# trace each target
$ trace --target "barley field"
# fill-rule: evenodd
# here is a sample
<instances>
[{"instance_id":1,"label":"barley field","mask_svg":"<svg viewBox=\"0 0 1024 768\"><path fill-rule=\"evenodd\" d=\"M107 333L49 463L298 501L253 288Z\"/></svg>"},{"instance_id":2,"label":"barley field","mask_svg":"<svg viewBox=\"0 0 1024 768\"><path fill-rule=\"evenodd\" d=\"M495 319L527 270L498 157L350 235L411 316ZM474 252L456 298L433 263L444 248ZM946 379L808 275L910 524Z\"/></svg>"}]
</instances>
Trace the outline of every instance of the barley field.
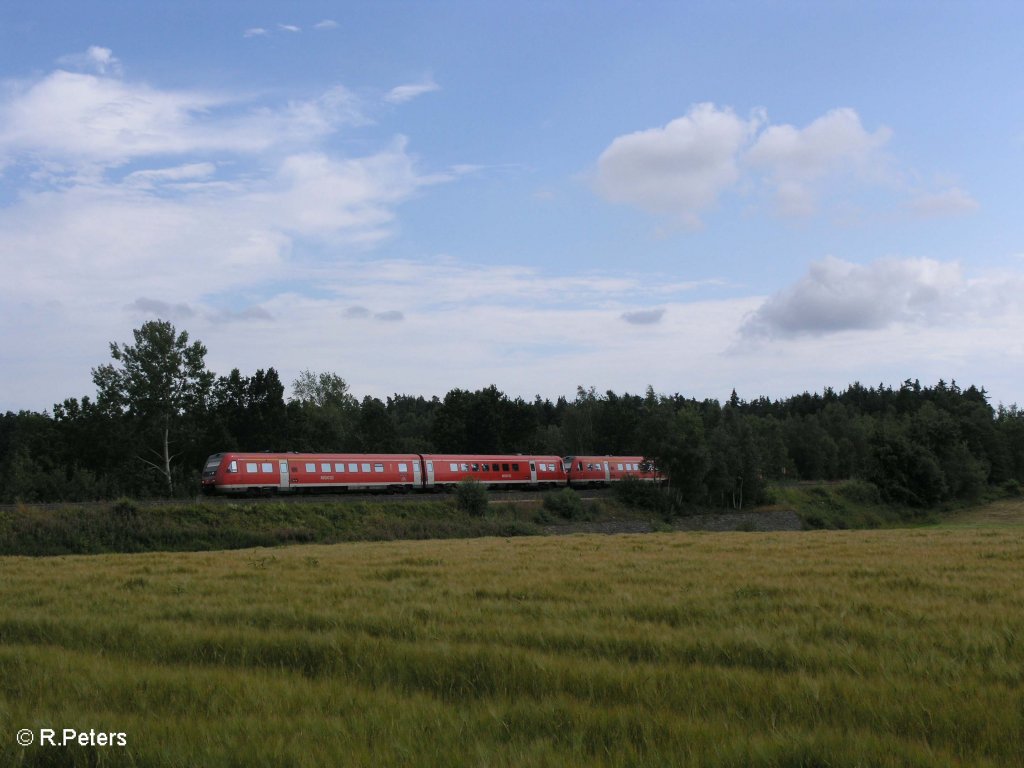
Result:
<instances>
[{"instance_id":1,"label":"barley field","mask_svg":"<svg viewBox=\"0 0 1024 768\"><path fill-rule=\"evenodd\" d=\"M673 533L341 544L196 553L0 558L0 766L1024 766L1024 526L966 526L937 529L784 533ZM124 734L125 745L39 745L42 729ZM22 748L14 736L27 728L35 743Z\"/></svg>"}]
</instances>

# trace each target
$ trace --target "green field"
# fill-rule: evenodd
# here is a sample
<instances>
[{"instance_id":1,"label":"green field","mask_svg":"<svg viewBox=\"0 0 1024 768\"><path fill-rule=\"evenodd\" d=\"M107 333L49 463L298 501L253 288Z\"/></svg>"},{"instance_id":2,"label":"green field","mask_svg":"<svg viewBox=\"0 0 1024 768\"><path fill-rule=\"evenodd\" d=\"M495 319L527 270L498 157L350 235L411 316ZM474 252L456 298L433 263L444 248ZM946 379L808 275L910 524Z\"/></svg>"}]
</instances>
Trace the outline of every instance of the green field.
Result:
<instances>
[{"instance_id":1,"label":"green field","mask_svg":"<svg viewBox=\"0 0 1024 768\"><path fill-rule=\"evenodd\" d=\"M279 766L626 766L1024 766L1024 527L1002 518L934 529L782 533L672 533L339 544L210 552L0 559L0 765ZM128 746L18 746L14 734L24 729L124 732Z\"/></svg>"}]
</instances>

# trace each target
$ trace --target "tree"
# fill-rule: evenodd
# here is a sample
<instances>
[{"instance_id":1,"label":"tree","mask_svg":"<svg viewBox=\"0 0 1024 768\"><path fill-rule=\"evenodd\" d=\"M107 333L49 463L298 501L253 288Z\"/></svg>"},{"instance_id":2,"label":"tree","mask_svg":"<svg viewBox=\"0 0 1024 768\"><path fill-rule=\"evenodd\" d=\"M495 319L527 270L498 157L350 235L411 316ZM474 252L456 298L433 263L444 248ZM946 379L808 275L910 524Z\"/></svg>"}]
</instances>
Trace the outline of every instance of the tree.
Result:
<instances>
[{"instance_id":1,"label":"tree","mask_svg":"<svg viewBox=\"0 0 1024 768\"><path fill-rule=\"evenodd\" d=\"M171 454L172 437L183 429L187 416L197 417L206 407L214 376L205 366L206 347L197 340L190 345L187 331L178 332L169 321L154 320L133 331L135 345L110 343L111 356L115 362L94 368L91 374L98 390L97 403L109 412L127 415L135 427L139 447L145 446L145 454L136 457L161 475L169 493L173 493L172 461L181 454Z\"/></svg>"},{"instance_id":2,"label":"tree","mask_svg":"<svg viewBox=\"0 0 1024 768\"><path fill-rule=\"evenodd\" d=\"M328 451L354 449L354 427L359 411L359 403L349 391L348 385L342 377L330 372L315 373L304 369L292 385L293 395L288 407L289 417L293 431L291 442L301 450Z\"/></svg>"}]
</instances>

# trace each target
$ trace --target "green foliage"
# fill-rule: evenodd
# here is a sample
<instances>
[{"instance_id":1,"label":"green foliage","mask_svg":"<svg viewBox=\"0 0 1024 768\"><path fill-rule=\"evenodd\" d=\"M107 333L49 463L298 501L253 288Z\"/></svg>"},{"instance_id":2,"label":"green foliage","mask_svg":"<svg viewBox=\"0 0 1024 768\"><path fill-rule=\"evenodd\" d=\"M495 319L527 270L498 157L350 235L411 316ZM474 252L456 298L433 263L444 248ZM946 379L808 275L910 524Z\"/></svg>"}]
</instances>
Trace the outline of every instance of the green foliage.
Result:
<instances>
[{"instance_id":1,"label":"green foliage","mask_svg":"<svg viewBox=\"0 0 1024 768\"><path fill-rule=\"evenodd\" d=\"M456 505L458 509L472 516L482 516L487 510L489 501L487 489L483 484L472 478L466 478L458 483L455 489Z\"/></svg>"},{"instance_id":2,"label":"green foliage","mask_svg":"<svg viewBox=\"0 0 1024 768\"><path fill-rule=\"evenodd\" d=\"M0 510L0 555L52 555L124 552L224 550L258 546L268 547L299 543L375 540L459 538L537 534L538 530L522 505L510 505L499 514L485 515L487 498L485 492L479 513L458 507L453 500L343 502L326 500L319 502L266 501L241 503L214 502L151 506L125 497L112 503L53 509L22 505L10 510Z\"/></svg>"},{"instance_id":3,"label":"green foliage","mask_svg":"<svg viewBox=\"0 0 1024 768\"><path fill-rule=\"evenodd\" d=\"M640 480L632 477L627 477L614 485L614 495L619 502L629 507L639 508L662 514L666 514L674 510L671 497L666 489L653 482Z\"/></svg>"},{"instance_id":4,"label":"green foliage","mask_svg":"<svg viewBox=\"0 0 1024 768\"><path fill-rule=\"evenodd\" d=\"M772 489L773 502L775 506L796 511L806 529L861 529L901 527L926 523L935 521L919 508L891 503L883 499L880 490L870 482L859 480L815 484L780 484Z\"/></svg>"},{"instance_id":5,"label":"green foliage","mask_svg":"<svg viewBox=\"0 0 1024 768\"><path fill-rule=\"evenodd\" d=\"M492 385L476 391L453 389L442 398L402 395L356 401L338 373L302 371L293 384L292 399L285 403L285 388L274 368L216 377L204 367L205 346L157 319L134 331L135 344L111 344L112 363L92 369L97 397L68 398L53 407L53 413L0 414L0 501L49 501L195 494L199 469L208 455L227 450L495 453L641 455L654 460L668 479L672 503L711 509L744 509L766 502L769 481L866 479L876 486L884 501L924 509L954 501L976 499L1012 480L1024 483L1024 413L1015 406L991 408L984 390L940 381L931 388L909 380L898 387L851 385L843 392L806 393L780 400L744 400L734 391L726 402L656 394L651 388L642 396L578 387L574 399L511 398Z\"/></svg>"},{"instance_id":6,"label":"green foliage","mask_svg":"<svg viewBox=\"0 0 1024 768\"><path fill-rule=\"evenodd\" d=\"M543 509L567 520L580 519L584 513L584 504L578 493L572 488L567 487L546 492L543 497Z\"/></svg>"}]
</instances>

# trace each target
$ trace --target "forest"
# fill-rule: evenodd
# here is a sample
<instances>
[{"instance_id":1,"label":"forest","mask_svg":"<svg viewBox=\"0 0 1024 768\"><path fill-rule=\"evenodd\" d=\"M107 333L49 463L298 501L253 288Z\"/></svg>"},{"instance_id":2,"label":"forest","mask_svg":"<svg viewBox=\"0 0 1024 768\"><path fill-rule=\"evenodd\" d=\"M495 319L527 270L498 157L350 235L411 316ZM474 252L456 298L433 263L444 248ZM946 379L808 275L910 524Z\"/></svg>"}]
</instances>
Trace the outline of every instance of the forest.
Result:
<instances>
[{"instance_id":1,"label":"forest","mask_svg":"<svg viewBox=\"0 0 1024 768\"><path fill-rule=\"evenodd\" d=\"M655 393L630 394L579 387L573 397L523 399L506 395L494 385L474 392L455 388L442 397L403 394L355 399L342 375L329 371L302 371L287 389L274 367L219 376L205 367L206 347L166 321L154 319L134 331L134 344L111 343L111 360L91 369L96 395L66 398L49 412L7 412L0 417L0 503L195 496L206 456L228 450L581 454L641 454L657 463L670 479L664 492L681 505L709 508L748 506L763 501L771 482L859 479L886 502L924 510L948 501L975 498L992 489L1016 495L1024 478L1024 413L1016 405L992 407L984 387L941 381L928 385L909 379L898 386L849 384L845 390L746 400L733 391L727 401Z\"/></svg>"}]
</instances>

